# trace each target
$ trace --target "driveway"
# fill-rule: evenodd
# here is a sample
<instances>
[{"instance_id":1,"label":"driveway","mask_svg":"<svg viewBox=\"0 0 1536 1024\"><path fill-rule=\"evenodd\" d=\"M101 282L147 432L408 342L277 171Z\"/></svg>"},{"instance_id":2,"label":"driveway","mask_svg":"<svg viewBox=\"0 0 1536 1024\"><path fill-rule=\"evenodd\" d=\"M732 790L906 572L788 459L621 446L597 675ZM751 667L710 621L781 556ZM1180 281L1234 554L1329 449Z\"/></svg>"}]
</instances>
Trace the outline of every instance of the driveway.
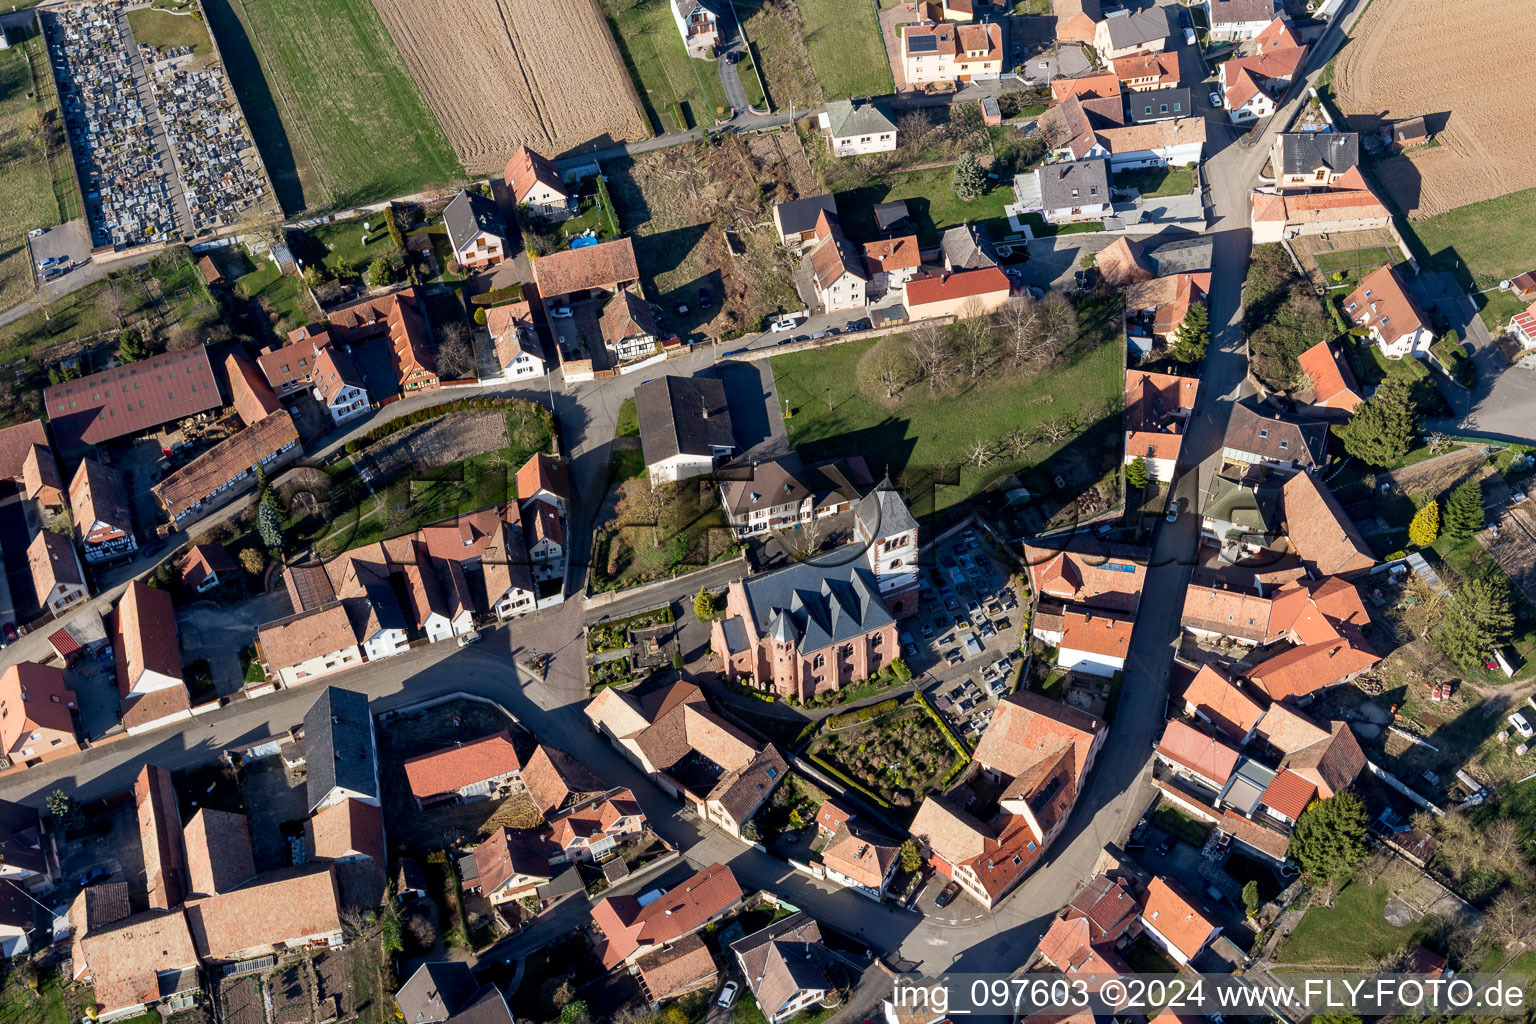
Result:
<instances>
[{"instance_id":1,"label":"driveway","mask_svg":"<svg viewBox=\"0 0 1536 1024\"><path fill-rule=\"evenodd\" d=\"M1495 347L1494 340L1477 313L1471 299L1459 287L1452 275L1440 271L1420 274L1410 282L1415 296L1427 307L1440 311L1460 334L1478 371L1477 383L1470 393L1453 385L1441 389L1456 411L1453 417L1425 419L1425 426L1433 430L1492 437L1503 440L1536 443L1536 419L1529 410L1536 407L1536 371L1507 364Z\"/></svg>"},{"instance_id":2,"label":"driveway","mask_svg":"<svg viewBox=\"0 0 1536 1024\"><path fill-rule=\"evenodd\" d=\"M721 9L719 20L721 43L717 48L716 70L728 103L736 113L749 110L749 104L739 76L737 66L728 59L726 55L744 51L733 8L728 4Z\"/></svg>"},{"instance_id":3,"label":"driveway","mask_svg":"<svg viewBox=\"0 0 1536 1024\"><path fill-rule=\"evenodd\" d=\"M1028 244L1030 259L1020 267L1024 283L1047 289L1067 290L1073 286L1075 272L1079 269L1083 255L1100 252L1122 236L1118 233L1106 232L1094 232L1059 235L1031 240Z\"/></svg>"}]
</instances>

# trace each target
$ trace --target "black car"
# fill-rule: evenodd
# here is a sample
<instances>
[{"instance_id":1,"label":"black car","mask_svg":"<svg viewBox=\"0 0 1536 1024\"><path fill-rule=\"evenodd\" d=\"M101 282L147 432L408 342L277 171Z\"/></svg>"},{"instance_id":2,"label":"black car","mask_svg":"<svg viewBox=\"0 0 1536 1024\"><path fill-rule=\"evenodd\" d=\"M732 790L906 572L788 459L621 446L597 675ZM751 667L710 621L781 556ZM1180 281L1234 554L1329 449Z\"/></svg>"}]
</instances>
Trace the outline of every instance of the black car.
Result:
<instances>
[{"instance_id":1,"label":"black car","mask_svg":"<svg viewBox=\"0 0 1536 1024\"><path fill-rule=\"evenodd\" d=\"M958 883L951 882L943 888L935 900L935 905L941 909L949 905L959 893L960 889Z\"/></svg>"},{"instance_id":2,"label":"black car","mask_svg":"<svg viewBox=\"0 0 1536 1024\"><path fill-rule=\"evenodd\" d=\"M701 309L710 309L712 306L712 299L708 291L700 290L698 294L698 304Z\"/></svg>"},{"instance_id":3,"label":"black car","mask_svg":"<svg viewBox=\"0 0 1536 1024\"><path fill-rule=\"evenodd\" d=\"M6 644L15 642L18 638L18 631L16 626L10 622L6 622L0 628L0 635Z\"/></svg>"},{"instance_id":4,"label":"black car","mask_svg":"<svg viewBox=\"0 0 1536 1024\"><path fill-rule=\"evenodd\" d=\"M1169 835L1164 837L1155 850L1159 856L1167 856L1172 850L1177 842L1175 837Z\"/></svg>"}]
</instances>

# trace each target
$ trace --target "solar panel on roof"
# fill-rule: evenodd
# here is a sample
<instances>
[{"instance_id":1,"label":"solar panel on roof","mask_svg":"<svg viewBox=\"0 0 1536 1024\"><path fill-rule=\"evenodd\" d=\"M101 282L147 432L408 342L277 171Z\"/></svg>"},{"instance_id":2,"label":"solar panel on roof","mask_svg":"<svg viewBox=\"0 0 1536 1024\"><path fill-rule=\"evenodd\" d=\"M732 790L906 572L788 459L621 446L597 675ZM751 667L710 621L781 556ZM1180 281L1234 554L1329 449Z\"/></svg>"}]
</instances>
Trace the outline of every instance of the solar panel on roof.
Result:
<instances>
[{"instance_id":1,"label":"solar panel on roof","mask_svg":"<svg viewBox=\"0 0 1536 1024\"><path fill-rule=\"evenodd\" d=\"M908 46L909 52L915 54L936 52L937 46L937 37L932 35L922 35L908 38Z\"/></svg>"}]
</instances>

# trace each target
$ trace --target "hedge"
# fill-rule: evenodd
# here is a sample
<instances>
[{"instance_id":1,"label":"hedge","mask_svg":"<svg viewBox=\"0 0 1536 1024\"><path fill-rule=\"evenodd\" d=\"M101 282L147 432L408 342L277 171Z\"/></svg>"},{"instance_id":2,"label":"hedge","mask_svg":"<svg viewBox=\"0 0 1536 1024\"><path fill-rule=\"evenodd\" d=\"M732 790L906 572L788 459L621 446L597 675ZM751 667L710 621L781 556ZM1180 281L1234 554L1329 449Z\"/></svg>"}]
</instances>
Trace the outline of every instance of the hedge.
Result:
<instances>
[{"instance_id":1,"label":"hedge","mask_svg":"<svg viewBox=\"0 0 1536 1024\"><path fill-rule=\"evenodd\" d=\"M521 285L514 284L503 288L491 290L471 297L471 304L478 306L495 306L523 300L524 294L523 289Z\"/></svg>"},{"instance_id":2,"label":"hedge","mask_svg":"<svg viewBox=\"0 0 1536 1024\"><path fill-rule=\"evenodd\" d=\"M806 754L807 758L823 770L870 800L883 809L890 809L891 805L887 801L817 755L813 754Z\"/></svg>"},{"instance_id":3,"label":"hedge","mask_svg":"<svg viewBox=\"0 0 1536 1024\"><path fill-rule=\"evenodd\" d=\"M777 695L773 692L754 689L721 677L720 684L730 691L755 698L768 703L776 703Z\"/></svg>"},{"instance_id":4,"label":"hedge","mask_svg":"<svg viewBox=\"0 0 1536 1024\"><path fill-rule=\"evenodd\" d=\"M347 441L343 449L349 454L356 454L370 445L408 427L433 420L454 412L493 409L521 409L540 412L552 418L552 414L536 403L524 399L508 398L476 398L456 400L418 410L403 416L394 418L374 428L364 435Z\"/></svg>"},{"instance_id":5,"label":"hedge","mask_svg":"<svg viewBox=\"0 0 1536 1024\"><path fill-rule=\"evenodd\" d=\"M829 728L836 728L861 722L892 712L898 708L900 702L895 698L889 698L876 704L837 715L831 716L825 721Z\"/></svg>"},{"instance_id":6,"label":"hedge","mask_svg":"<svg viewBox=\"0 0 1536 1024\"><path fill-rule=\"evenodd\" d=\"M915 691L914 696L917 702L940 729L943 734L966 764L971 760L971 752L953 732L937 711L930 706L921 691Z\"/></svg>"}]
</instances>

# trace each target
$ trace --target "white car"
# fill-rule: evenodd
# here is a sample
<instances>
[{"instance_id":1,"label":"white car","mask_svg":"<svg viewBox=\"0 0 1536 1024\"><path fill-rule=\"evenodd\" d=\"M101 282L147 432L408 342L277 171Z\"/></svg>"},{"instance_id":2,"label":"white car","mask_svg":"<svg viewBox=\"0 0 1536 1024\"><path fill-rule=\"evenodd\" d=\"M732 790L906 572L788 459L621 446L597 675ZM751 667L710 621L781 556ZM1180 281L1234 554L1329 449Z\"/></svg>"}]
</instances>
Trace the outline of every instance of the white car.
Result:
<instances>
[{"instance_id":1,"label":"white car","mask_svg":"<svg viewBox=\"0 0 1536 1024\"><path fill-rule=\"evenodd\" d=\"M735 981L729 981L723 988L717 1001L717 1005L722 1008L727 1008L731 1007L735 1000L739 987Z\"/></svg>"},{"instance_id":2,"label":"white car","mask_svg":"<svg viewBox=\"0 0 1536 1024\"><path fill-rule=\"evenodd\" d=\"M1524 739L1529 739L1536 735L1536 731L1522 713L1517 712L1512 714L1508 717L1508 721L1517 733Z\"/></svg>"},{"instance_id":3,"label":"white car","mask_svg":"<svg viewBox=\"0 0 1536 1024\"><path fill-rule=\"evenodd\" d=\"M797 321L791 317L786 317L775 321L770 326L770 331L774 333L781 333L793 330L797 325Z\"/></svg>"},{"instance_id":4,"label":"white car","mask_svg":"<svg viewBox=\"0 0 1536 1024\"><path fill-rule=\"evenodd\" d=\"M571 308L566 306L557 307L551 311L551 317L560 319L571 318L573 315Z\"/></svg>"},{"instance_id":5,"label":"white car","mask_svg":"<svg viewBox=\"0 0 1536 1024\"><path fill-rule=\"evenodd\" d=\"M1181 499L1175 499L1170 503L1165 522L1172 523L1176 522L1180 509Z\"/></svg>"},{"instance_id":6,"label":"white car","mask_svg":"<svg viewBox=\"0 0 1536 1024\"><path fill-rule=\"evenodd\" d=\"M1219 91L1212 91L1209 95L1210 102L1213 107L1219 108L1223 106L1222 95Z\"/></svg>"}]
</instances>

